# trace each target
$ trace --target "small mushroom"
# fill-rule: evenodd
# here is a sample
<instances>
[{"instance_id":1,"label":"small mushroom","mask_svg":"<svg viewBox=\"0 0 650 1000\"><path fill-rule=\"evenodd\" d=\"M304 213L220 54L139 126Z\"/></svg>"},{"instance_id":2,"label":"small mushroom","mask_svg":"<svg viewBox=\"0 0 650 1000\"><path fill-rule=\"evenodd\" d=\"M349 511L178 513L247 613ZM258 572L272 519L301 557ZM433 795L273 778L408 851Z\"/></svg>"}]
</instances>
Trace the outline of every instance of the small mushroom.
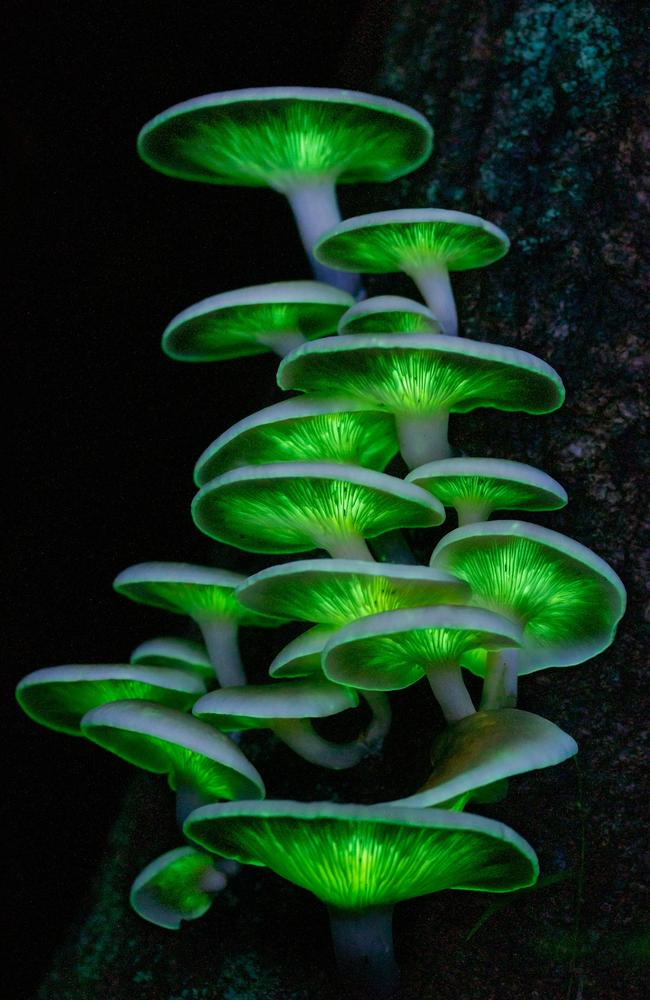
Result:
<instances>
[{"instance_id":1,"label":"small mushroom","mask_svg":"<svg viewBox=\"0 0 650 1000\"><path fill-rule=\"evenodd\" d=\"M443 506L425 491L386 474L345 464L306 462L287 462L238 468L226 473L204 485L193 501L192 510L194 521L201 531L213 538L247 551L289 554L321 547L334 557L373 560L364 539L401 527L425 527L439 524L444 518Z\"/></svg>"},{"instance_id":2,"label":"small mushroom","mask_svg":"<svg viewBox=\"0 0 650 1000\"><path fill-rule=\"evenodd\" d=\"M430 461L449 457L448 428L449 412L466 413L480 407L539 414L557 409L564 400L564 388L558 374L549 365L527 352L498 345L442 335L418 334L402 337L386 334L361 334L315 340L294 350L280 362L277 379L279 387L326 395L334 385L338 391L395 414L401 453L408 466L414 468Z\"/></svg>"},{"instance_id":3,"label":"small mushroom","mask_svg":"<svg viewBox=\"0 0 650 1000\"><path fill-rule=\"evenodd\" d=\"M440 333L440 325L430 309L417 301L400 296L384 295L364 299L356 303L341 316L338 325L339 335L386 333Z\"/></svg>"},{"instance_id":4,"label":"small mushroom","mask_svg":"<svg viewBox=\"0 0 650 1000\"><path fill-rule=\"evenodd\" d=\"M227 876L215 866L214 858L190 846L184 846L164 853L146 866L134 880L130 893L130 904L137 914L149 922L166 929L179 929L182 921L192 921L204 915L211 906L215 897L227 884Z\"/></svg>"},{"instance_id":5,"label":"small mushroom","mask_svg":"<svg viewBox=\"0 0 650 1000\"><path fill-rule=\"evenodd\" d=\"M566 505L568 498L565 489L547 474L529 465L513 461L484 458L459 457L427 463L408 474L406 480L422 487L438 498L444 506L455 508L460 526L487 520L493 511L518 509L529 511L556 510Z\"/></svg>"},{"instance_id":6,"label":"small mushroom","mask_svg":"<svg viewBox=\"0 0 650 1000\"><path fill-rule=\"evenodd\" d=\"M129 659L132 664L171 667L196 673L207 683L214 682L214 669L212 665L205 645L192 639L173 637L158 637L143 642L134 649Z\"/></svg>"},{"instance_id":7,"label":"small mushroom","mask_svg":"<svg viewBox=\"0 0 650 1000\"><path fill-rule=\"evenodd\" d=\"M521 629L502 616L483 609L453 605L438 606L384 612L355 621L336 632L323 651L322 663L325 676L337 683L370 690L397 690L408 687L426 675L432 690L448 722L453 722L473 714L475 709L461 675L460 665L463 654L472 649L502 650L520 645Z\"/></svg>"},{"instance_id":8,"label":"small mushroom","mask_svg":"<svg viewBox=\"0 0 650 1000\"><path fill-rule=\"evenodd\" d=\"M414 280L429 307L440 323L444 335L455 336L458 332L457 313L448 271L460 271L485 266L499 260L509 250L509 240L505 233L492 223L471 214L440 209L401 209L364 215L347 219L323 235L314 248L315 258L328 266L346 271L370 273L404 272Z\"/></svg>"},{"instance_id":9,"label":"small mushroom","mask_svg":"<svg viewBox=\"0 0 650 1000\"><path fill-rule=\"evenodd\" d=\"M238 467L286 461L311 461L340 462L382 471L399 450L394 421L390 414L374 411L359 400L337 397L328 399L299 396L282 401L244 418L222 434L205 450L196 463L194 477L196 485L200 487L215 477Z\"/></svg>"},{"instance_id":10,"label":"small mushroom","mask_svg":"<svg viewBox=\"0 0 650 1000\"><path fill-rule=\"evenodd\" d=\"M272 351L281 356L305 341L334 333L340 317L354 301L347 293L322 283L313 281L287 281L243 288L215 295L189 307L173 318L163 333L162 344L164 352L174 360L190 362L212 362L265 353Z\"/></svg>"},{"instance_id":11,"label":"small mushroom","mask_svg":"<svg viewBox=\"0 0 650 1000\"><path fill-rule=\"evenodd\" d=\"M398 987L399 974L392 952L392 910L397 902L449 888L503 893L535 883L538 872L537 858L531 847L514 831L502 824L483 817L437 809L400 808L392 805L345 805L329 802L302 803L285 801L220 803L199 808L188 817L184 829L187 836L206 849L244 863L268 867L290 881L312 892L328 906L337 960L349 986L363 989L363 997L390 998Z\"/></svg>"},{"instance_id":12,"label":"small mushroom","mask_svg":"<svg viewBox=\"0 0 650 1000\"><path fill-rule=\"evenodd\" d=\"M313 258L313 246L320 235L340 221L335 187L336 183L387 182L412 171L428 158L433 144L430 123L414 110L391 99L345 90L302 87L271 87L245 89L206 95L173 106L146 123L138 137L138 152L146 163L169 176L205 183L262 187L267 186L288 197L307 254L317 278L354 291L358 276L341 275Z\"/></svg>"},{"instance_id":13,"label":"small mushroom","mask_svg":"<svg viewBox=\"0 0 650 1000\"><path fill-rule=\"evenodd\" d=\"M356 765L366 753L365 748L361 742L342 744L331 743L318 735L313 728L310 719L329 717L358 705L358 695L349 688L329 682L323 678L311 678L267 685L225 689L212 692L198 700L194 708L194 716L209 722L223 732L239 732L249 729L270 729L299 755L309 762L333 769L343 769Z\"/></svg>"}]
</instances>

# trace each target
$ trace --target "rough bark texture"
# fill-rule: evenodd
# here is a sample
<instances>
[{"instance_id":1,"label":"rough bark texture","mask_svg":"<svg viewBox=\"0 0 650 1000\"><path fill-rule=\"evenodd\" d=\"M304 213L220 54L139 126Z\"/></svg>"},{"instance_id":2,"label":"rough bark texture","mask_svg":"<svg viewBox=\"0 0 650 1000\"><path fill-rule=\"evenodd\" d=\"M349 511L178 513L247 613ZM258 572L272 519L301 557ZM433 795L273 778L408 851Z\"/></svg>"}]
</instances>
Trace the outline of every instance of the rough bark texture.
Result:
<instances>
[{"instance_id":1,"label":"rough bark texture","mask_svg":"<svg viewBox=\"0 0 650 1000\"><path fill-rule=\"evenodd\" d=\"M646 498L639 469L645 406L639 349L648 323L642 315L641 85L641 17L632 5L574 0L465 3L416 1L402 5L389 27L381 76L366 87L420 106L436 128L436 150L429 164L395 186L347 193L348 214L393 206L434 205L479 213L503 227L513 240L511 254L496 266L455 279L463 334L532 351L556 367L566 382L567 404L555 414L537 419L482 411L453 421L452 441L471 454L521 459L545 469L564 483L572 500L566 510L538 520L580 540L612 563L628 587L629 609L612 650L581 667L533 675L522 682L521 706L552 719L579 740L579 761L514 780L507 800L482 810L509 823L538 849L543 879L536 890L500 897L448 892L400 905L395 916L396 951L403 970L403 998L500 1000L641 998L644 943L641 904L645 801L639 784L647 716L643 707L645 647L641 623L642 579L641 517ZM159 780L138 776L112 834L90 907L40 990L41 1000L69 1000L94 996L151 1000L327 1000L345 995L333 977L324 907L304 893L262 869L246 870L203 919L175 934L148 926L128 910L129 884L142 865L179 842L172 825L173 807ZM270 739L248 745L274 796L374 801L413 790L425 775L430 734L441 718L419 690L395 697L396 723L382 762L369 761L353 774L332 777L299 761ZM409 294L407 282L387 277L373 287Z\"/></svg>"}]
</instances>

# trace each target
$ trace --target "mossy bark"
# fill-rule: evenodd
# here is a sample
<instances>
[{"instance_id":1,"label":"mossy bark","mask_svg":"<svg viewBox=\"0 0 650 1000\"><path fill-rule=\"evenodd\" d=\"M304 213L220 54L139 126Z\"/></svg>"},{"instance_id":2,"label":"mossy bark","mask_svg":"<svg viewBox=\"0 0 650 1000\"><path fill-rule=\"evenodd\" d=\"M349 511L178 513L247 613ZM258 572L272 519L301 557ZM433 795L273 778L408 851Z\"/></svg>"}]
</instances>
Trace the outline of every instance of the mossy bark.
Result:
<instances>
[{"instance_id":1,"label":"mossy bark","mask_svg":"<svg viewBox=\"0 0 650 1000\"><path fill-rule=\"evenodd\" d=\"M643 314L641 95L644 79L642 13L634 5L583 0L518 0L476 3L410 1L391 8L381 75L365 87L417 105L435 124L436 148L430 163L395 185L346 191L346 213L429 205L478 213L503 227L512 239L511 253L496 266L454 277L462 335L530 350L556 367L567 385L567 403L546 418L483 412L451 419L450 440L469 454L521 459L544 469L564 483L571 499L567 509L535 520L575 537L609 560L626 582L631 603L613 649L583 666L523 678L519 705L554 720L580 742L578 766L573 762L513 781L506 801L480 808L510 824L533 844L541 857L542 887L509 896L445 893L404 904L395 911L395 936L405 998L529 1000L535 998L640 999L644 945L640 900L643 830L641 782L646 643L641 636L642 566L641 519L647 495L641 485L642 425L648 411L639 352L648 326ZM346 995L333 977L326 912L315 900L262 869L248 869L222 894L208 916L174 934L147 925L128 910L130 881L150 859L181 842L173 827L173 799L156 779L137 776L112 835L92 902L40 990L41 1000L70 1000L94 996L150 1000L307 1000L328 1000ZM272 740L248 745L273 795L375 801L410 793L425 779L430 736L442 719L419 689L395 696L396 723L381 761L367 760L351 775L324 775ZM373 280L373 291L413 294L406 279Z\"/></svg>"}]
</instances>

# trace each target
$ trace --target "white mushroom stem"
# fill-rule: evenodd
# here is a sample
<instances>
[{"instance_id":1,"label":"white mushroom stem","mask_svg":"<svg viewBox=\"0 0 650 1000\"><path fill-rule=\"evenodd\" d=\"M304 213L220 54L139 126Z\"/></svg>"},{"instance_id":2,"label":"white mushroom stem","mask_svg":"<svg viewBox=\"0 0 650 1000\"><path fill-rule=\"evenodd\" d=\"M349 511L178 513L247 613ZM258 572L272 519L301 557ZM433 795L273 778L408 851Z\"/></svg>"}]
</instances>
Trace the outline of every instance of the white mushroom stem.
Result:
<instances>
[{"instance_id":1,"label":"white mushroom stem","mask_svg":"<svg viewBox=\"0 0 650 1000\"><path fill-rule=\"evenodd\" d=\"M392 920L393 906L376 907L361 911L349 911L329 907L331 934L338 968L346 984L345 996L353 998L372 998L376 1000L386 1000L397 995L400 977L393 950Z\"/></svg>"},{"instance_id":2,"label":"white mushroom stem","mask_svg":"<svg viewBox=\"0 0 650 1000\"><path fill-rule=\"evenodd\" d=\"M456 306L448 270L443 261L439 263L428 265L424 268L408 272L417 285L427 305L439 322L443 335L454 336L458 335L458 322Z\"/></svg>"},{"instance_id":3,"label":"white mushroom stem","mask_svg":"<svg viewBox=\"0 0 650 1000\"><path fill-rule=\"evenodd\" d=\"M304 337L299 331L288 331L283 333L277 333L265 335L257 335L256 339L278 355L278 356L283 357L291 351L298 347L306 341Z\"/></svg>"},{"instance_id":4,"label":"white mushroom stem","mask_svg":"<svg viewBox=\"0 0 650 1000\"><path fill-rule=\"evenodd\" d=\"M316 260L313 254L313 248L323 234L341 221L335 186L331 180L319 182L301 182L283 190L291 206L305 250L314 274L317 279L353 294L357 293L360 283L359 275L330 268Z\"/></svg>"},{"instance_id":5,"label":"white mushroom stem","mask_svg":"<svg viewBox=\"0 0 650 1000\"><path fill-rule=\"evenodd\" d=\"M208 804L214 800L205 796L193 787L188 785L179 784L176 789L176 821L181 831L185 821L190 813L201 806Z\"/></svg>"},{"instance_id":6,"label":"white mushroom stem","mask_svg":"<svg viewBox=\"0 0 650 1000\"><path fill-rule=\"evenodd\" d=\"M413 469L428 462L451 457L451 451L448 440L448 412L442 411L427 415L396 414L396 421L398 438L401 454L409 469Z\"/></svg>"},{"instance_id":7,"label":"white mushroom stem","mask_svg":"<svg viewBox=\"0 0 650 1000\"><path fill-rule=\"evenodd\" d=\"M384 740L390 729L392 715L390 703L387 693L383 691L369 691L363 690L359 692L368 705L372 713L372 719L359 738L371 753L376 752L381 749Z\"/></svg>"},{"instance_id":8,"label":"white mushroom stem","mask_svg":"<svg viewBox=\"0 0 650 1000\"><path fill-rule=\"evenodd\" d=\"M456 508L458 519L458 525L461 526L487 521L492 511L491 505L479 502L472 503L463 501L457 503Z\"/></svg>"},{"instance_id":9,"label":"white mushroom stem","mask_svg":"<svg viewBox=\"0 0 650 1000\"><path fill-rule=\"evenodd\" d=\"M463 680L460 667L456 664L441 665L430 667L427 671L427 676L432 690L442 710L447 722L457 721L475 713L475 708Z\"/></svg>"},{"instance_id":10,"label":"white mushroom stem","mask_svg":"<svg viewBox=\"0 0 650 1000\"><path fill-rule=\"evenodd\" d=\"M519 662L519 649L508 648L497 651L489 651L486 655L486 670L480 708L489 710L516 707L517 701L518 672Z\"/></svg>"},{"instance_id":11,"label":"white mushroom stem","mask_svg":"<svg viewBox=\"0 0 650 1000\"><path fill-rule=\"evenodd\" d=\"M371 562L375 561L364 539L359 535L350 534L338 536L329 536L317 542L318 546L327 551L332 558L350 559L367 561Z\"/></svg>"},{"instance_id":12,"label":"white mushroom stem","mask_svg":"<svg viewBox=\"0 0 650 1000\"><path fill-rule=\"evenodd\" d=\"M205 642L211 663L220 686L224 687L241 686L246 685L246 678L239 651L237 639L238 626L236 622L228 618L197 618L196 620Z\"/></svg>"},{"instance_id":13,"label":"white mushroom stem","mask_svg":"<svg viewBox=\"0 0 650 1000\"><path fill-rule=\"evenodd\" d=\"M365 754L365 747L358 742L342 744L332 743L317 735L309 719L273 719L272 728L276 735L301 757L310 762L331 769L339 770L349 768L359 763Z\"/></svg>"}]
</instances>

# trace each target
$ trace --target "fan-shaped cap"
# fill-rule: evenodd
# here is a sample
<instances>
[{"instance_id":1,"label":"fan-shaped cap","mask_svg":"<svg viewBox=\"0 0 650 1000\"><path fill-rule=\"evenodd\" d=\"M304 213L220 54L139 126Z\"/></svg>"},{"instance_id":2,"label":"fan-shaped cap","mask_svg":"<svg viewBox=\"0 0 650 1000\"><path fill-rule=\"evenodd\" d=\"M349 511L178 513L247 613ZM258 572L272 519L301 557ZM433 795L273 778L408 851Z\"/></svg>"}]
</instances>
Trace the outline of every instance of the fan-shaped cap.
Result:
<instances>
[{"instance_id":1,"label":"fan-shaped cap","mask_svg":"<svg viewBox=\"0 0 650 1000\"><path fill-rule=\"evenodd\" d=\"M339 318L355 300L348 293L321 282L306 280L295 280L247 287L215 295L185 309L168 324L162 339L163 351L174 360L194 362L218 361L268 352L286 353L288 345L295 346L304 339L322 337L335 332Z\"/></svg>"},{"instance_id":2,"label":"fan-shaped cap","mask_svg":"<svg viewBox=\"0 0 650 1000\"><path fill-rule=\"evenodd\" d=\"M355 621L336 632L323 651L322 662L325 675L335 682L369 690L398 690L414 684L430 670L460 663L461 655L472 649L499 649L520 646L521 630L501 615L471 607L442 605L434 607L389 611Z\"/></svg>"},{"instance_id":3,"label":"fan-shaped cap","mask_svg":"<svg viewBox=\"0 0 650 1000\"><path fill-rule=\"evenodd\" d=\"M35 721L49 728L72 735L81 735L80 721L87 712L97 706L126 699L153 701L180 710L188 710L205 691L205 685L199 677L182 671L165 667L149 667L119 664L65 665L41 669L26 675L16 687L16 697L22 709Z\"/></svg>"},{"instance_id":4,"label":"fan-shaped cap","mask_svg":"<svg viewBox=\"0 0 650 1000\"><path fill-rule=\"evenodd\" d=\"M509 250L509 240L505 233L492 223L471 214L439 209L399 209L348 218L322 236L314 250L317 260L337 269L376 273L403 271L410 273L435 265L443 264L450 271L482 267L500 259Z\"/></svg>"},{"instance_id":5,"label":"fan-shaped cap","mask_svg":"<svg viewBox=\"0 0 650 1000\"><path fill-rule=\"evenodd\" d=\"M188 837L215 852L250 864L267 866L285 878L309 890L330 906L346 910L365 910L448 888L503 892L529 885L536 881L538 866L534 851L517 833L502 824L482 817L436 809L427 810L403 808L383 804L374 806L268 801L263 803L241 802L200 807L189 816L183 829Z\"/></svg>"},{"instance_id":6,"label":"fan-shaped cap","mask_svg":"<svg viewBox=\"0 0 650 1000\"><path fill-rule=\"evenodd\" d=\"M205 679L214 680L214 670L211 664L206 647L200 642L186 638L170 637L158 637L144 642L134 649L131 655L130 660L132 664L172 667L193 672Z\"/></svg>"},{"instance_id":7,"label":"fan-shaped cap","mask_svg":"<svg viewBox=\"0 0 650 1000\"><path fill-rule=\"evenodd\" d=\"M138 150L143 160L164 174L189 180L220 184L272 187L284 191L294 183L329 179L344 182L392 180L416 168L431 154L432 130L427 121L413 109L390 99L346 90L303 87L267 87L210 94L175 105L145 124L138 137Z\"/></svg>"},{"instance_id":8,"label":"fan-shaped cap","mask_svg":"<svg viewBox=\"0 0 650 1000\"><path fill-rule=\"evenodd\" d=\"M437 604L464 603L470 594L467 586L450 574L433 574L422 566L364 562L359 560L331 559L312 559L283 564L265 569L251 576L238 590L237 595L241 603L254 610L264 607L272 614L329 625L344 625L356 619L383 611Z\"/></svg>"},{"instance_id":9,"label":"fan-shaped cap","mask_svg":"<svg viewBox=\"0 0 650 1000\"><path fill-rule=\"evenodd\" d=\"M147 562L134 565L121 572L114 581L114 587L117 592L135 601L163 609L178 614L184 614L201 621L228 619L239 624L272 627L281 623L269 616L252 613L241 605L235 596L235 590L247 577L227 570L184 563L162 562Z\"/></svg>"},{"instance_id":10,"label":"fan-shaped cap","mask_svg":"<svg viewBox=\"0 0 650 1000\"><path fill-rule=\"evenodd\" d=\"M392 333L440 333L440 325L431 310L421 303L403 296L383 295L364 299L356 303L341 316L338 325L338 333L342 335L357 334Z\"/></svg>"},{"instance_id":11,"label":"fan-shaped cap","mask_svg":"<svg viewBox=\"0 0 650 1000\"><path fill-rule=\"evenodd\" d=\"M219 436L203 453L195 465L194 478L197 486L201 486L217 476L237 467L285 461L322 461L354 464L382 471L398 450L396 431L393 419L389 414L374 411L358 400L339 397L328 399L300 396L282 401L243 419Z\"/></svg>"},{"instance_id":12,"label":"fan-shaped cap","mask_svg":"<svg viewBox=\"0 0 650 1000\"><path fill-rule=\"evenodd\" d=\"M560 406L564 398L564 389L558 374L549 365L527 352L454 336L415 334L404 338L387 335L353 335L322 339L300 346L285 357L279 366L277 380L280 388L327 394L333 385L341 392L397 414L423 415L443 411L466 413L480 406L537 414L551 411Z\"/></svg>"},{"instance_id":13,"label":"fan-shaped cap","mask_svg":"<svg viewBox=\"0 0 650 1000\"><path fill-rule=\"evenodd\" d=\"M120 701L93 709L84 716L81 722L82 733L95 742L131 763L148 771L168 775L170 788L189 787L207 798L220 799L245 798L263 798L264 786L260 775L232 740L197 719L172 709L160 707L151 702Z\"/></svg>"},{"instance_id":14,"label":"fan-shaped cap","mask_svg":"<svg viewBox=\"0 0 650 1000\"><path fill-rule=\"evenodd\" d=\"M535 714L515 709L503 709L496 711L481 710L447 726L434 740L431 756L433 771L426 783L417 792L393 803L402 806L425 807L440 805L458 797L469 798L474 790L518 774L558 764L577 753L578 747L574 740L553 723Z\"/></svg>"},{"instance_id":15,"label":"fan-shaped cap","mask_svg":"<svg viewBox=\"0 0 650 1000\"><path fill-rule=\"evenodd\" d=\"M470 525L450 531L439 543L431 558L431 564L466 579L472 590L472 604L499 612L522 625L523 637L519 673L523 674L551 666L559 667L577 664L599 653L613 641L617 623L625 610L625 589L620 579L607 563L583 545L557 532L521 521L502 520ZM485 671L484 657L472 654L463 658L463 664L481 675Z\"/></svg>"},{"instance_id":16,"label":"fan-shaped cap","mask_svg":"<svg viewBox=\"0 0 650 1000\"><path fill-rule=\"evenodd\" d=\"M349 688L329 682L323 678L316 678L274 683L265 685L226 688L204 696L196 703L193 714L197 717L210 722L223 732L238 731L253 728L271 728L274 721L280 719L306 719L327 717L354 707L358 704L358 695Z\"/></svg>"},{"instance_id":17,"label":"fan-shaped cap","mask_svg":"<svg viewBox=\"0 0 650 1000\"><path fill-rule=\"evenodd\" d=\"M310 677L322 675L321 658L322 650L335 632L337 628L319 625L308 630L287 644L274 658L269 668L269 673L271 677L283 679L288 678Z\"/></svg>"},{"instance_id":18,"label":"fan-shaped cap","mask_svg":"<svg viewBox=\"0 0 650 1000\"><path fill-rule=\"evenodd\" d=\"M130 905L141 917L158 926L170 929L178 929L183 921L190 921L200 917L211 907L215 894L227 885L227 878L215 868L213 857L190 846L184 846L167 852L154 860L143 869L132 884L130 895Z\"/></svg>"},{"instance_id":19,"label":"fan-shaped cap","mask_svg":"<svg viewBox=\"0 0 650 1000\"><path fill-rule=\"evenodd\" d=\"M223 475L205 485L195 497L192 508L195 523L205 534L245 550L257 552L286 553L343 545L350 539L375 536L398 527L420 527L438 524L444 519L444 508L424 490L385 474L344 464L292 462L239 468Z\"/></svg>"},{"instance_id":20,"label":"fan-shaped cap","mask_svg":"<svg viewBox=\"0 0 650 1000\"><path fill-rule=\"evenodd\" d=\"M486 519L493 510L519 509L533 511L558 509L567 503L567 495L562 486L545 473L529 465L513 461L485 458L472 458L461 457L431 462L411 471L406 478L432 493L447 507L455 507L461 516L471 516L473 521Z\"/></svg>"}]
</instances>

